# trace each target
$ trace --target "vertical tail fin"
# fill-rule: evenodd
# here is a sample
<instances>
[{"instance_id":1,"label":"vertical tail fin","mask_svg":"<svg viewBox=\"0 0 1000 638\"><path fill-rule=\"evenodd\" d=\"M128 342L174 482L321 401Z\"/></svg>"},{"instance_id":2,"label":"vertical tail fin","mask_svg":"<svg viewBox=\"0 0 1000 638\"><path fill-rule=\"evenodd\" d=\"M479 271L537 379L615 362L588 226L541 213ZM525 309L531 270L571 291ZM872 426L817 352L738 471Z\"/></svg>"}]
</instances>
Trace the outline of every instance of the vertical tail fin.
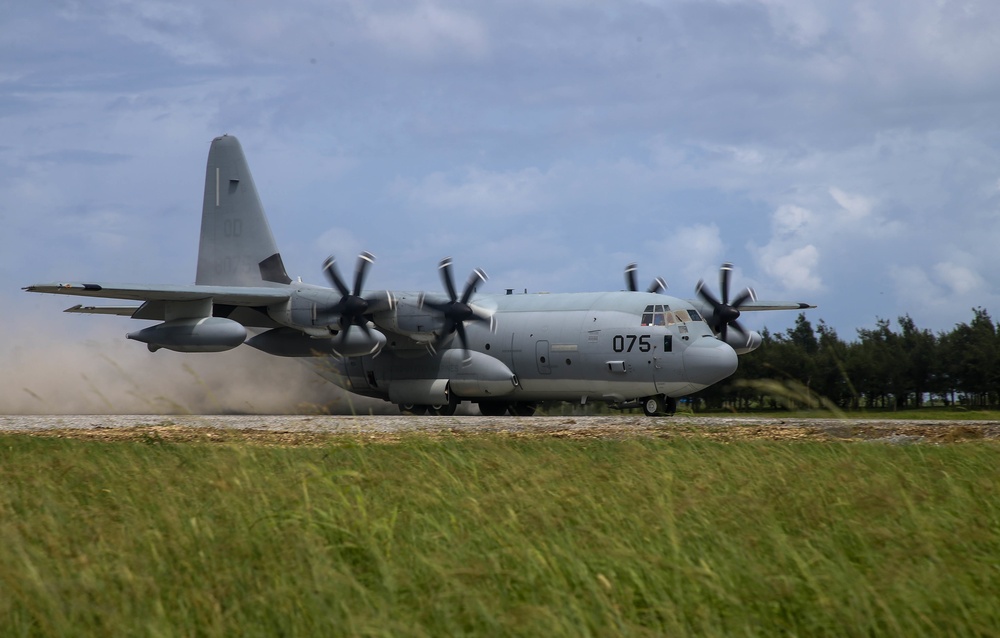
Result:
<instances>
[{"instance_id":1,"label":"vertical tail fin","mask_svg":"<svg viewBox=\"0 0 1000 638\"><path fill-rule=\"evenodd\" d=\"M214 139L211 145L207 164L196 284L211 285L261 286L291 283L285 269L266 218L245 157L237 137L223 136Z\"/></svg>"}]
</instances>

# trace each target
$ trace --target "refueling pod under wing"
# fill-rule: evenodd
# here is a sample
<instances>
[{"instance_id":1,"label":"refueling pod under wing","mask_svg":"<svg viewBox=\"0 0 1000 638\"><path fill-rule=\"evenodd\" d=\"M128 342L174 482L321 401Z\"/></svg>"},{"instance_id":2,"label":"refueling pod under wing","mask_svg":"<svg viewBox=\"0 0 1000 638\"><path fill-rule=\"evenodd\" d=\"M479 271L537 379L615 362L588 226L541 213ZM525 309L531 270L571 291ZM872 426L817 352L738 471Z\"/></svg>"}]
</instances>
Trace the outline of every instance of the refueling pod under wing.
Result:
<instances>
[{"instance_id":1,"label":"refueling pod under wing","mask_svg":"<svg viewBox=\"0 0 1000 638\"><path fill-rule=\"evenodd\" d=\"M125 335L129 339L146 343L151 353L162 348L179 352L219 352L232 349L243 343L247 335L245 327L236 321L220 317L202 317L171 320Z\"/></svg>"}]
</instances>

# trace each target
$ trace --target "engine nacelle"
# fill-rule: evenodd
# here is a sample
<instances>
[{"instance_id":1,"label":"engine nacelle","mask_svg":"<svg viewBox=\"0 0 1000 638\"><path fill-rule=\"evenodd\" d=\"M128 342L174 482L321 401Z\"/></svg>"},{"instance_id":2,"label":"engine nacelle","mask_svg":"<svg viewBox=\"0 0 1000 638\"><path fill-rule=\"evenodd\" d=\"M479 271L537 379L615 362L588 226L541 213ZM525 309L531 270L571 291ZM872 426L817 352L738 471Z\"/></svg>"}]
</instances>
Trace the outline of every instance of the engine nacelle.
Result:
<instances>
[{"instance_id":1,"label":"engine nacelle","mask_svg":"<svg viewBox=\"0 0 1000 638\"><path fill-rule=\"evenodd\" d=\"M725 342L733 348L738 355L746 354L758 348L762 342L762 338L760 334L755 331L749 331L745 335L734 329L728 329Z\"/></svg>"},{"instance_id":2,"label":"engine nacelle","mask_svg":"<svg viewBox=\"0 0 1000 638\"><path fill-rule=\"evenodd\" d=\"M250 346L272 355L289 357L340 356L352 357L377 353L386 343L386 337L380 331L369 328L368 334L355 326L347 330L346 337L314 338L294 328L276 328L253 337L246 342Z\"/></svg>"},{"instance_id":3,"label":"engine nacelle","mask_svg":"<svg viewBox=\"0 0 1000 638\"><path fill-rule=\"evenodd\" d=\"M245 327L236 321L220 317L191 318L175 319L135 332L127 333L126 338L146 343L151 353L162 348L179 352L219 352L232 349L243 343L247 335Z\"/></svg>"},{"instance_id":4,"label":"engine nacelle","mask_svg":"<svg viewBox=\"0 0 1000 638\"><path fill-rule=\"evenodd\" d=\"M442 358L443 366L450 380L450 389L458 397L480 398L502 396L513 392L516 384L516 377L506 365L494 357L475 351L465 351L461 349L450 349L445 352Z\"/></svg>"},{"instance_id":5,"label":"engine nacelle","mask_svg":"<svg viewBox=\"0 0 1000 638\"><path fill-rule=\"evenodd\" d=\"M444 327L444 320L441 314L421 306L420 300L409 294L403 293L397 295L395 299L396 304L393 309L377 313L375 317L378 324L393 332L403 334L417 341L429 341L435 338L436 334Z\"/></svg>"}]
</instances>

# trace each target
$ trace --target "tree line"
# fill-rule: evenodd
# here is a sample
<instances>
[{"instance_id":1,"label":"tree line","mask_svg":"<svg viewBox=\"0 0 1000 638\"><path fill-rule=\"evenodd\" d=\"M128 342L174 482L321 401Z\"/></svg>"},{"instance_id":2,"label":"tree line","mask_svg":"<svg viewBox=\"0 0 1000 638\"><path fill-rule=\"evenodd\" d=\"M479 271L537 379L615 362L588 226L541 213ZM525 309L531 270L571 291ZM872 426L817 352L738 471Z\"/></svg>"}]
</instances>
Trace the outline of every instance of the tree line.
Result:
<instances>
[{"instance_id":1,"label":"tree line","mask_svg":"<svg viewBox=\"0 0 1000 638\"><path fill-rule=\"evenodd\" d=\"M908 315L898 318L894 326L889 320L878 319L874 329L858 329L856 340L846 341L820 319L815 329L803 312L793 326L782 333L760 332L764 342L756 351L740 357L739 370L729 380L698 393L691 398L699 407L740 409L792 407L827 407L846 410L868 408L902 409L924 407L930 402L935 405L958 405L979 409L1000 404L1000 328L984 308L974 308L971 322L957 324L951 331L934 333L918 327Z\"/></svg>"}]
</instances>

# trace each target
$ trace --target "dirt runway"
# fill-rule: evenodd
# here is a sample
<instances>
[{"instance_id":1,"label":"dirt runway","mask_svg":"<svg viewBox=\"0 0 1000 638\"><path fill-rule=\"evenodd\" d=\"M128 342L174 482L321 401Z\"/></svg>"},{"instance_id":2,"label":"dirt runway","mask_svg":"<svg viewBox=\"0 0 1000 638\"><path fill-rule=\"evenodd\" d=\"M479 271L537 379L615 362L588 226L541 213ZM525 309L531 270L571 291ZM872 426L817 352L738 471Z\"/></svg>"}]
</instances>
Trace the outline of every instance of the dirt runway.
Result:
<instances>
[{"instance_id":1,"label":"dirt runway","mask_svg":"<svg viewBox=\"0 0 1000 638\"><path fill-rule=\"evenodd\" d=\"M480 433L496 433L519 438L553 437L564 438L696 438L725 441L756 440L801 440L875 442L894 444L935 444L982 440L1000 440L1000 421L927 421L923 420L766 418L730 416L678 416L667 418L622 415L606 416L487 417L477 416L430 417L426 416L250 415L1 415L0 432L39 436L102 440L131 440L151 442L248 442L265 445L319 445L344 436L369 441L393 442L412 432L430 436L473 436Z\"/></svg>"}]
</instances>

